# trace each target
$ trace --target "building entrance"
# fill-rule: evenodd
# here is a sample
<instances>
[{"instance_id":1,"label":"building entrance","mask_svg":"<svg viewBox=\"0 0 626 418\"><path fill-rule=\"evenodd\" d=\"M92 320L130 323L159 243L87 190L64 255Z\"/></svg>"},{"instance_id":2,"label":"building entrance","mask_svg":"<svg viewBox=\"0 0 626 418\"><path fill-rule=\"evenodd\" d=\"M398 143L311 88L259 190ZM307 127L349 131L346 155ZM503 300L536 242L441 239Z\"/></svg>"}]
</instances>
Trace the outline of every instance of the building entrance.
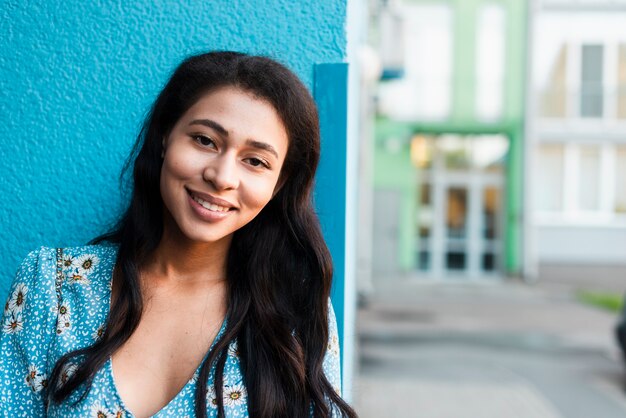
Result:
<instances>
[{"instance_id":1,"label":"building entrance","mask_svg":"<svg viewBox=\"0 0 626 418\"><path fill-rule=\"evenodd\" d=\"M416 263L418 271L436 277L448 278L455 277L480 277L496 275L501 270L503 250L503 203L504 167L509 140L503 135L441 135L436 137L420 136L413 137L411 153L414 164L421 167L416 215L417 235Z\"/></svg>"}]
</instances>

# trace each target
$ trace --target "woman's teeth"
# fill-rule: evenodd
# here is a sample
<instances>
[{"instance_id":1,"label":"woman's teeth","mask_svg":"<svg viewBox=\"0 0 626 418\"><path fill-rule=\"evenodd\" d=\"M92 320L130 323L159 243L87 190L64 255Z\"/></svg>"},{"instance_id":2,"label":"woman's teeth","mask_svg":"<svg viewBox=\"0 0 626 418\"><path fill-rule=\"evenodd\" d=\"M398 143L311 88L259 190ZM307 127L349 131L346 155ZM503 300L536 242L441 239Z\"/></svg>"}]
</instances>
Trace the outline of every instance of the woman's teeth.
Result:
<instances>
[{"instance_id":1,"label":"woman's teeth","mask_svg":"<svg viewBox=\"0 0 626 418\"><path fill-rule=\"evenodd\" d=\"M225 212L229 210L229 208L216 205L205 201L195 196L192 196L193 200L197 202L202 206L207 209L211 211L218 212Z\"/></svg>"}]
</instances>

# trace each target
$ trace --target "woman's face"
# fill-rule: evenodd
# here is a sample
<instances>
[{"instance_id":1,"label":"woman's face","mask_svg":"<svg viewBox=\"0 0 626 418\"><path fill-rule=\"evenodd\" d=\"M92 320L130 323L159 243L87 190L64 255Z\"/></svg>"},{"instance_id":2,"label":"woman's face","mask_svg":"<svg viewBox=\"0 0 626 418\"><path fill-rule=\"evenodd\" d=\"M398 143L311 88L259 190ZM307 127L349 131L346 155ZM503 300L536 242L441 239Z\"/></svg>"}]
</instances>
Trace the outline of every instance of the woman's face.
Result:
<instances>
[{"instance_id":1,"label":"woman's face","mask_svg":"<svg viewBox=\"0 0 626 418\"><path fill-rule=\"evenodd\" d=\"M288 148L288 136L283 124L272 105L234 87L223 87L206 94L179 119L169 135L163 140L164 154L160 183L160 189L165 208L184 236L195 242L215 242L225 239L229 240L234 232L252 220L270 200L276 192L280 173Z\"/></svg>"}]
</instances>

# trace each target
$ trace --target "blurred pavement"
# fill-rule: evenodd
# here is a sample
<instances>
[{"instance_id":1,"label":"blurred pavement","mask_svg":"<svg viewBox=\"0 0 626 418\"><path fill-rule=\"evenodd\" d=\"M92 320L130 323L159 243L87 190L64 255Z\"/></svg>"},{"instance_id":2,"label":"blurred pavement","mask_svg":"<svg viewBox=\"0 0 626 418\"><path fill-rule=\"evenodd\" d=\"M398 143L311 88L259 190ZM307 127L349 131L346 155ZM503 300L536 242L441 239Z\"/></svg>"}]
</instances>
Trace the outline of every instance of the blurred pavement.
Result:
<instances>
[{"instance_id":1,"label":"blurred pavement","mask_svg":"<svg viewBox=\"0 0 626 418\"><path fill-rule=\"evenodd\" d=\"M587 282L550 279L530 285L511 279L499 281L486 279L468 283L463 281L434 283L412 278L388 278L375 281L376 292L359 311L358 322L360 360L354 386L354 398L357 411L362 418L460 418L614 418L626 416L626 396L624 392L624 368L613 335L615 315L581 304L574 299L577 287L590 288ZM612 279L606 283L597 280L591 288L618 290L621 280Z\"/></svg>"}]
</instances>

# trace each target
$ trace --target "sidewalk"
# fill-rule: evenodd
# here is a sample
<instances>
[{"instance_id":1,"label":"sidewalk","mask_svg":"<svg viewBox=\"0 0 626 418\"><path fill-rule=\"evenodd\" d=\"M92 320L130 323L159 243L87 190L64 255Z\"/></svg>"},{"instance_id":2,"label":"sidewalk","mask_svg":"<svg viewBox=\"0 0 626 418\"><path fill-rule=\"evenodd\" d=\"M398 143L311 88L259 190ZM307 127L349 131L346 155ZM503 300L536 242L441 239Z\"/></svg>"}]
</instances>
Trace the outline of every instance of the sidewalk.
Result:
<instances>
[{"instance_id":1,"label":"sidewalk","mask_svg":"<svg viewBox=\"0 0 626 418\"><path fill-rule=\"evenodd\" d=\"M358 321L360 360L360 373L355 382L355 396L357 411L362 418L378 417L469 418L562 418L626 416L626 399L622 394L622 366L619 352L613 337L615 315L577 303L574 292L577 285L568 288L567 282L546 281L531 285L512 280L504 281L486 280L476 283L430 283L408 278L389 278L377 282L377 292L359 312Z\"/></svg>"}]
</instances>

